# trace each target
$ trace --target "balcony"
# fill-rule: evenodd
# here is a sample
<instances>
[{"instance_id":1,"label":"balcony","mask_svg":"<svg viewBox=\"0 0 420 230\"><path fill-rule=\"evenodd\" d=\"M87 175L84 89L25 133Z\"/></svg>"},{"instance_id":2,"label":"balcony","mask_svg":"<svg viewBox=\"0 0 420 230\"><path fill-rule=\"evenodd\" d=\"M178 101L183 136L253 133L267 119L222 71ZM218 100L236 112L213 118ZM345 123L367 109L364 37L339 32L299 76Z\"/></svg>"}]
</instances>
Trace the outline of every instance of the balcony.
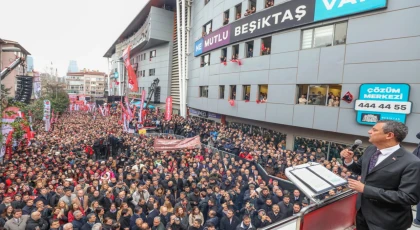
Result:
<instances>
[{"instance_id":1,"label":"balcony","mask_svg":"<svg viewBox=\"0 0 420 230\"><path fill-rule=\"evenodd\" d=\"M121 57L124 50L130 45L132 50L141 44L142 44L148 41L150 36L149 34L150 30L150 15L149 15L142 26L141 27L136 33L127 39L120 43L116 44L116 52L118 57Z\"/></svg>"}]
</instances>

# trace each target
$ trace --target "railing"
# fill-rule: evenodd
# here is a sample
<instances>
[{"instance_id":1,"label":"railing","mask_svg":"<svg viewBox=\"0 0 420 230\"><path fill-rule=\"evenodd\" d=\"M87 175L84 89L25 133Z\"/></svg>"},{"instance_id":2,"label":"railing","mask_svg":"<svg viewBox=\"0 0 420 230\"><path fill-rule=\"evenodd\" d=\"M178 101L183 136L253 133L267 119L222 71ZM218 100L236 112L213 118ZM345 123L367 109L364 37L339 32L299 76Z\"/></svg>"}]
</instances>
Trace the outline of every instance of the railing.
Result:
<instances>
[{"instance_id":1,"label":"railing","mask_svg":"<svg viewBox=\"0 0 420 230\"><path fill-rule=\"evenodd\" d=\"M313 203L306 207L302 208L298 214L260 229L265 230L271 229L288 230L294 229L311 230L338 229L346 229L354 224L354 218L356 214L356 208L355 204L356 202L357 192L351 190L347 190L335 196L325 200L321 204Z\"/></svg>"},{"instance_id":2,"label":"railing","mask_svg":"<svg viewBox=\"0 0 420 230\"><path fill-rule=\"evenodd\" d=\"M120 43L116 44L116 52L118 57L121 57L124 50L129 45L133 46L131 47L133 48L145 41L148 40L149 32L148 27L149 29L150 23L150 15L148 15L147 18L144 23L138 31L133 35L127 39Z\"/></svg>"}]
</instances>

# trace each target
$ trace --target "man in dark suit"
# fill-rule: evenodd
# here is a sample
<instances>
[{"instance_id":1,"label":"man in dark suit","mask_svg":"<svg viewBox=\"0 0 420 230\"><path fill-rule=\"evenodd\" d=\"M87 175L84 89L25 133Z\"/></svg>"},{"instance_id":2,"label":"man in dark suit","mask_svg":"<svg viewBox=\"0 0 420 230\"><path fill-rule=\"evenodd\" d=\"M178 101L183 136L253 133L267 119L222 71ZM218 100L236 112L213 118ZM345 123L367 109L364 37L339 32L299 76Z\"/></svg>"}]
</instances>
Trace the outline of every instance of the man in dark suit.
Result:
<instances>
[{"instance_id":1,"label":"man in dark suit","mask_svg":"<svg viewBox=\"0 0 420 230\"><path fill-rule=\"evenodd\" d=\"M220 230L229 230L236 229L236 228L240 223L241 222L238 217L234 216L234 212L233 209L229 209L227 212L226 216L223 217L220 222Z\"/></svg>"},{"instance_id":2,"label":"man in dark suit","mask_svg":"<svg viewBox=\"0 0 420 230\"><path fill-rule=\"evenodd\" d=\"M159 216L159 211L155 209L154 208L153 204L149 204L147 208L148 208L147 222L149 226L149 227L153 227L153 221L155 217Z\"/></svg>"},{"instance_id":3,"label":"man in dark suit","mask_svg":"<svg viewBox=\"0 0 420 230\"><path fill-rule=\"evenodd\" d=\"M412 224L416 227L420 227L420 203L418 203L417 206L416 218L414 220ZM420 158L420 142L418 146L413 152L413 154L419 158ZM419 132L416 136L419 140L420 138L420 133Z\"/></svg>"},{"instance_id":4,"label":"man in dark suit","mask_svg":"<svg viewBox=\"0 0 420 230\"><path fill-rule=\"evenodd\" d=\"M413 218L411 209L411 205L417 204L420 199L420 160L415 156L404 149L400 145L408 133L408 128L403 123L387 120L381 120L369 130L369 141L374 145L367 148L358 162L353 162L354 153L350 150L346 149L340 153L344 160L344 165L350 170L356 174L361 175L361 181L349 179L349 187L359 193L356 205L357 212L356 221L356 226L358 230L368 229L373 230L379 229L406 230L411 226Z\"/></svg>"}]
</instances>

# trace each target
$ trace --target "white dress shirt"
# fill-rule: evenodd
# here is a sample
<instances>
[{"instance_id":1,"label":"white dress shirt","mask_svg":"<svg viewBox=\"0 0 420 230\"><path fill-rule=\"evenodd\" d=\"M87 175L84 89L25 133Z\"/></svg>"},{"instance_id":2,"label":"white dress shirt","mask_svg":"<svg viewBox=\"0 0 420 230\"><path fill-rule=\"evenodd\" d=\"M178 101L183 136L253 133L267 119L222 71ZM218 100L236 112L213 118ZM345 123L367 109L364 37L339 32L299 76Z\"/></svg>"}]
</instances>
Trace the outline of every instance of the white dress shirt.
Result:
<instances>
[{"instance_id":1,"label":"white dress shirt","mask_svg":"<svg viewBox=\"0 0 420 230\"><path fill-rule=\"evenodd\" d=\"M381 153L378 157L378 159L375 165L376 166L383 161L393 153L401 148L399 144L388 148L386 148L381 150L380 149ZM348 166L354 163L353 159L350 163L346 163L344 160L344 164L347 166Z\"/></svg>"}]
</instances>

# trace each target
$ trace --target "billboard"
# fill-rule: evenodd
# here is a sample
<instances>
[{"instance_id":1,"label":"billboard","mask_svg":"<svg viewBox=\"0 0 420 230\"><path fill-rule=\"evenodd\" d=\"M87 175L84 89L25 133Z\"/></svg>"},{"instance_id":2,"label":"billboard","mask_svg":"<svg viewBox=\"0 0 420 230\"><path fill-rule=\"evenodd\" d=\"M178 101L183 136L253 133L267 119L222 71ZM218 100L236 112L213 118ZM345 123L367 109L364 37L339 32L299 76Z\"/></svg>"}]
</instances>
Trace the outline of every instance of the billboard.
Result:
<instances>
[{"instance_id":1,"label":"billboard","mask_svg":"<svg viewBox=\"0 0 420 230\"><path fill-rule=\"evenodd\" d=\"M412 102L409 101L410 85L406 84L361 84L359 92L359 99L355 101L355 109L357 112L357 123L365 125L373 125L380 120L393 120L405 123L406 121L406 115L410 114L412 109Z\"/></svg>"},{"instance_id":2,"label":"billboard","mask_svg":"<svg viewBox=\"0 0 420 230\"><path fill-rule=\"evenodd\" d=\"M194 56L198 56L209 51L225 46L229 44L272 33L288 29L334 18L346 16L363 12L385 8L387 5L387 0L293 0L266 9L242 18L231 23L201 38L195 42L194 49Z\"/></svg>"}]
</instances>

